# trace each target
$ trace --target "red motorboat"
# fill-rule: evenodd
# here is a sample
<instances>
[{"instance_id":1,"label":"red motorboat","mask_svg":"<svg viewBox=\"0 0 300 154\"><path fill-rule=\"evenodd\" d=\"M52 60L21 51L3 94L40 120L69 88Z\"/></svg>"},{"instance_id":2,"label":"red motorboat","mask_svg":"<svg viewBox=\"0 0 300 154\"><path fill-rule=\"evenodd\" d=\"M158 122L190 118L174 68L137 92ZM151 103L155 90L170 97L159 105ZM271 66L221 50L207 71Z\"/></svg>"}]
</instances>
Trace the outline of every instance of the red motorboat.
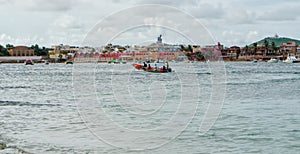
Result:
<instances>
[{"instance_id":1,"label":"red motorboat","mask_svg":"<svg viewBox=\"0 0 300 154\"><path fill-rule=\"evenodd\" d=\"M136 69L141 70L141 69L147 72L158 73L167 73L172 72L172 69L170 68L161 67L157 69L154 68L156 67L151 67L150 65L150 69L147 65L147 67L144 67L144 65L136 63L135 63L133 64L132 64Z\"/></svg>"}]
</instances>

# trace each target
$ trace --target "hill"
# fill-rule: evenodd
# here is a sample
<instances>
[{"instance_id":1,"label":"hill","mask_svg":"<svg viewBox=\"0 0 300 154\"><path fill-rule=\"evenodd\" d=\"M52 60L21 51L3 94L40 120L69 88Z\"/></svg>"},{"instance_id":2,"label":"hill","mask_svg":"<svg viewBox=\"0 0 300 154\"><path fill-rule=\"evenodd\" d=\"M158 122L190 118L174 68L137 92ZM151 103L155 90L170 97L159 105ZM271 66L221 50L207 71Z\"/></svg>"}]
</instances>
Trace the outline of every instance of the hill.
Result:
<instances>
[{"instance_id":1,"label":"hill","mask_svg":"<svg viewBox=\"0 0 300 154\"><path fill-rule=\"evenodd\" d=\"M298 45L300 45L300 40L292 39L293 38L282 37L278 37L274 36L276 37L268 37L256 42L253 43L249 45L249 47L253 47L254 45L254 43L257 43L257 46L263 46L266 39L267 42L268 40L269 45L271 45L273 41L275 43L276 47L280 47L281 44L286 43L292 41L293 41Z\"/></svg>"}]
</instances>

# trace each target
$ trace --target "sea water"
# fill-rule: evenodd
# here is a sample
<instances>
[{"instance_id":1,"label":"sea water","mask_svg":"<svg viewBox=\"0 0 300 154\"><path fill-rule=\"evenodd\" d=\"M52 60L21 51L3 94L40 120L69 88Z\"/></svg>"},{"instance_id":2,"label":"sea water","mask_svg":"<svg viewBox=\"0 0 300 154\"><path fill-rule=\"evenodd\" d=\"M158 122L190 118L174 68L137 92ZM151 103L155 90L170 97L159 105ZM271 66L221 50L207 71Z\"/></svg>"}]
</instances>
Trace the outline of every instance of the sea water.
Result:
<instances>
[{"instance_id":1,"label":"sea water","mask_svg":"<svg viewBox=\"0 0 300 154\"><path fill-rule=\"evenodd\" d=\"M58 64L52 64L48 65L38 64L27 66L20 64L0 64L0 153L144 153L298 153L300 149L300 65L280 63L273 64L260 62L259 63L243 62L218 63L218 67L214 67L214 62L208 63L169 63L175 72L158 74L136 70L129 64L76 64L72 65Z\"/></svg>"}]
</instances>

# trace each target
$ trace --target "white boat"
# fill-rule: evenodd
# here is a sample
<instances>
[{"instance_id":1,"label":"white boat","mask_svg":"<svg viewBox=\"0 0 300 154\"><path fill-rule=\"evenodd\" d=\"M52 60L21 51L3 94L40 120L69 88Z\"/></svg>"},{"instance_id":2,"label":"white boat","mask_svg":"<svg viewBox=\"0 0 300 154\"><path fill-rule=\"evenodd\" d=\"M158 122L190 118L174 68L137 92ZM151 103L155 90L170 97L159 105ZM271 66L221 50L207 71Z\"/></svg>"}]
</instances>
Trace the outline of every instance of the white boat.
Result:
<instances>
[{"instance_id":1,"label":"white boat","mask_svg":"<svg viewBox=\"0 0 300 154\"><path fill-rule=\"evenodd\" d=\"M290 54L289 54L286 60L285 60L282 62L289 63L300 63L300 59L298 59L294 56L296 55Z\"/></svg>"},{"instance_id":2,"label":"white boat","mask_svg":"<svg viewBox=\"0 0 300 154\"><path fill-rule=\"evenodd\" d=\"M280 61L278 59L272 58L266 62L271 63L278 63Z\"/></svg>"},{"instance_id":3,"label":"white boat","mask_svg":"<svg viewBox=\"0 0 300 154\"><path fill-rule=\"evenodd\" d=\"M252 61L253 63L257 63L259 61L257 59L253 59Z\"/></svg>"}]
</instances>

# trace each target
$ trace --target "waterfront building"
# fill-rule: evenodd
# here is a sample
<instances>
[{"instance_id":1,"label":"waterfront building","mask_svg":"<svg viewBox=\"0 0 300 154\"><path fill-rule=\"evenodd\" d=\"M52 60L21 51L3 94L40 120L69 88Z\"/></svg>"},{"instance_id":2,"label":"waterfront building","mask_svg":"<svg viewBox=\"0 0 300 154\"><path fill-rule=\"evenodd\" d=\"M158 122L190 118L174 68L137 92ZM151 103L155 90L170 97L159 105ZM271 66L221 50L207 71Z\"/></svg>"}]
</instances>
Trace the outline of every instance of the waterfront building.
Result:
<instances>
[{"instance_id":1,"label":"waterfront building","mask_svg":"<svg viewBox=\"0 0 300 154\"><path fill-rule=\"evenodd\" d=\"M300 54L300 46L297 47L297 52L296 53L299 58Z\"/></svg>"},{"instance_id":2,"label":"waterfront building","mask_svg":"<svg viewBox=\"0 0 300 154\"><path fill-rule=\"evenodd\" d=\"M285 54L292 53L295 55L297 52L297 47L298 47L296 43L297 42L291 41L290 42L284 43L280 45L280 49L281 53Z\"/></svg>"},{"instance_id":3,"label":"waterfront building","mask_svg":"<svg viewBox=\"0 0 300 154\"><path fill-rule=\"evenodd\" d=\"M81 49L82 51L82 49L76 46L72 46L60 44L61 45L53 45L49 51L48 50L49 56L50 59L54 59L54 61L65 60L69 59L75 56L75 54L79 52ZM85 48L87 47L82 47L83 49L87 50L89 50Z\"/></svg>"},{"instance_id":4,"label":"waterfront building","mask_svg":"<svg viewBox=\"0 0 300 154\"><path fill-rule=\"evenodd\" d=\"M23 63L25 60L30 59L33 61L38 62L42 60L42 56L35 56L34 51L35 50L31 48L26 46L15 46L17 47L12 47L8 49L10 56L6 56L0 57L0 61L3 62L11 62L15 63L15 62L19 63Z\"/></svg>"},{"instance_id":5,"label":"waterfront building","mask_svg":"<svg viewBox=\"0 0 300 154\"><path fill-rule=\"evenodd\" d=\"M11 56L34 56L34 49L31 48L26 46L17 46L15 47L9 48L8 51L10 55Z\"/></svg>"}]
</instances>

